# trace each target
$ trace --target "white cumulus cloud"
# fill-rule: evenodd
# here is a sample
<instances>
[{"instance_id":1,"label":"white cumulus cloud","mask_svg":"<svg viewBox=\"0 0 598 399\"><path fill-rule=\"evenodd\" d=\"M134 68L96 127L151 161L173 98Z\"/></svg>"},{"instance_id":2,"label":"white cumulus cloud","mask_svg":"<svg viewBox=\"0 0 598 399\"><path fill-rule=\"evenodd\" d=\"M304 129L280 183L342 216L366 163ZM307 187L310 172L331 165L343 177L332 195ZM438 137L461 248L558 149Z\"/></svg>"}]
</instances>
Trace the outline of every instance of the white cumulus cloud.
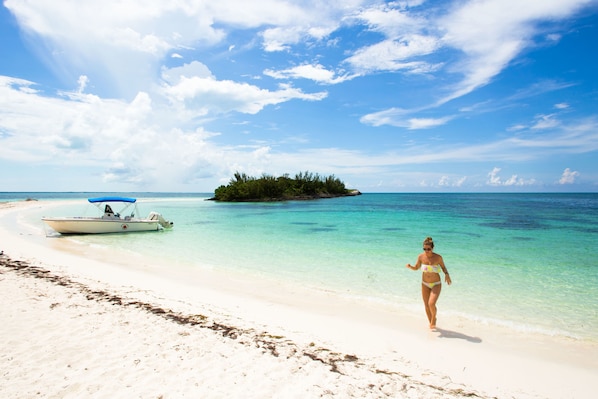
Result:
<instances>
[{"instance_id":1,"label":"white cumulus cloud","mask_svg":"<svg viewBox=\"0 0 598 399\"><path fill-rule=\"evenodd\" d=\"M319 64L304 64L283 70L276 71L270 69L264 70L265 75L278 79L297 79L302 78L312 80L319 83L326 84L338 84L355 77L357 75L350 76L347 74L338 75L335 71L329 70Z\"/></svg>"},{"instance_id":2,"label":"white cumulus cloud","mask_svg":"<svg viewBox=\"0 0 598 399\"><path fill-rule=\"evenodd\" d=\"M578 171L573 171L569 168L566 168L563 172L562 176L559 180L559 184L563 185L567 184L571 184L575 183L576 178L580 175Z\"/></svg>"},{"instance_id":3,"label":"white cumulus cloud","mask_svg":"<svg viewBox=\"0 0 598 399\"><path fill-rule=\"evenodd\" d=\"M488 173L488 177L487 184L493 186L519 186L530 185L535 183L534 179L527 180L527 181L515 174L505 180L502 179L499 174L502 168L494 167L492 171Z\"/></svg>"},{"instance_id":4,"label":"white cumulus cloud","mask_svg":"<svg viewBox=\"0 0 598 399\"><path fill-rule=\"evenodd\" d=\"M256 114L266 106L277 104L295 99L314 101L321 100L327 96L326 91L312 94L305 93L299 89L282 85L279 90L272 91L245 83L241 83L230 80L217 80L211 77L191 77L181 76L179 82L175 85L164 87L163 92L171 101L185 104L188 109L203 110L202 112L224 113L233 111L251 114Z\"/></svg>"}]
</instances>

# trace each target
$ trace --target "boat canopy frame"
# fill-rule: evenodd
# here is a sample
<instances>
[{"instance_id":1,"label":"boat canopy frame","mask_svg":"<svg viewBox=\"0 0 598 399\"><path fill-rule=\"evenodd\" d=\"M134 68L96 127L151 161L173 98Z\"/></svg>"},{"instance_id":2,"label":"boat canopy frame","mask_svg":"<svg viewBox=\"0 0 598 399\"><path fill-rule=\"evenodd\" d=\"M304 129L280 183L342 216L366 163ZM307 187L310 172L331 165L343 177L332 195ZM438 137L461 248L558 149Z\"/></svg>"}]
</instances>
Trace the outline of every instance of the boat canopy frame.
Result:
<instances>
[{"instance_id":1,"label":"boat canopy frame","mask_svg":"<svg viewBox=\"0 0 598 399\"><path fill-rule=\"evenodd\" d=\"M88 202L92 204L97 208L103 213L106 213L105 209L103 205L110 202L113 203L121 203L125 205L113 214L118 217L123 214L134 204L134 207L130 217L134 217L134 215L140 213L137 207L136 198L115 196L105 196L101 197L88 198Z\"/></svg>"},{"instance_id":2,"label":"boat canopy frame","mask_svg":"<svg viewBox=\"0 0 598 399\"><path fill-rule=\"evenodd\" d=\"M91 203L112 202L121 202L134 203L138 200L135 198L126 197L114 196L103 196L105 197L100 197L90 198L87 200Z\"/></svg>"}]
</instances>

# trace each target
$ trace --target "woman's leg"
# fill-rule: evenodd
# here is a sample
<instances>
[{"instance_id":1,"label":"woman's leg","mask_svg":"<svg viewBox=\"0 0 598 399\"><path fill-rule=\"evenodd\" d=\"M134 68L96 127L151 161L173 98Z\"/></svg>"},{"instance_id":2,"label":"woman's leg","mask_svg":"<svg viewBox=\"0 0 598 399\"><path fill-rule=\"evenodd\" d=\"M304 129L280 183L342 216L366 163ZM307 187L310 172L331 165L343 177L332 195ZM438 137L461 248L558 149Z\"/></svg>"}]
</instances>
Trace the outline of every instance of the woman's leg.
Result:
<instances>
[{"instance_id":1,"label":"woman's leg","mask_svg":"<svg viewBox=\"0 0 598 399\"><path fill-rule=\"evenodd\" d=\"M429 305L432 289L423 284L421 285L422 289L422 298L424 303L426 314L430 324L432 324L432 316L431 311Z\"/></svg>"},{"instance_id":2,"label":"woman's leg","mask_svg":"<svg viewBox=\"0 0 598 399\"><path fill-rule=\"evenodd\" d=\"M438 284L431 289L428 288L430 292L428 295L428 303L426 309L430 323L430 328L432 329L436 328L437 316L437 309L436 304L440 294L441 290L442 284Z\"/></svg>"}]
</instances>

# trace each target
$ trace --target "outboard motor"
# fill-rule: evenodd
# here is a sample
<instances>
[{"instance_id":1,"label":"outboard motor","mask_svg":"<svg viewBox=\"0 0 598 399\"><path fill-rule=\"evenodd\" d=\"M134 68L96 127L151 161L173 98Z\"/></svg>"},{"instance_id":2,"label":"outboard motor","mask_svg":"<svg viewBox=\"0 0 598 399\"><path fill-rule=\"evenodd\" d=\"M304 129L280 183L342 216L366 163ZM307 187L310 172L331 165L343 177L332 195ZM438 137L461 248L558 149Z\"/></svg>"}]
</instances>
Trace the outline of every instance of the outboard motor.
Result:
<instances>
[{"instance_id":1,"label":"outboard motor","mask_svg":"<svg viewBox=\"0 0 598 399\"><path fill-rule=\"evenodd\" d=\"M159 213L155 212L150 212L149 216L148 214L148 219L151 220L156 220L163 228L168 229L172 228L174 223L167 220Z\"/></svg>"},{"instance_id":2,"label":"outboard motor","mask_svg":"<svg viewBox=\"0 0 598 399\"><path fill-rule=\"evenodd\" d=\"M159 223L163 228L168 229L172 228L174 224L173 222L167 220L159 214L159 215L158 219Z\"/></svg>"}]
</instances>

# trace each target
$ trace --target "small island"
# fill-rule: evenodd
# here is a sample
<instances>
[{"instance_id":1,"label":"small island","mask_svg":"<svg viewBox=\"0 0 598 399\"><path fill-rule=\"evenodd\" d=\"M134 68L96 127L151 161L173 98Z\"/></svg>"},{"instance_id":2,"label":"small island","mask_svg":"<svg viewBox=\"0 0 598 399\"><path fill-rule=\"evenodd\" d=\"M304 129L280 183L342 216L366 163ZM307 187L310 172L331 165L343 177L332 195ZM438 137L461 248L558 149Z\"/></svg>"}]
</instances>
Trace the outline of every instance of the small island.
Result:
<instances>
[{"instance_id":1,"label":"small island","mask_svg":"<svg viewBox=\"0 0 598 399\"><path fill-rule=\"evenodd\" d=\"M228 202L256 202L302 200L308 200L360 195L361 193L357 190L346 189L345 184L333 175L324 178L319 175L308 172L296 174L295 178L290 178L288 174L278 177L263 174L260 178L250 177L243 173L236 172L227 186L222 185L215 190L215 196L209 200Z\"/></svg>"}]
</instances>

